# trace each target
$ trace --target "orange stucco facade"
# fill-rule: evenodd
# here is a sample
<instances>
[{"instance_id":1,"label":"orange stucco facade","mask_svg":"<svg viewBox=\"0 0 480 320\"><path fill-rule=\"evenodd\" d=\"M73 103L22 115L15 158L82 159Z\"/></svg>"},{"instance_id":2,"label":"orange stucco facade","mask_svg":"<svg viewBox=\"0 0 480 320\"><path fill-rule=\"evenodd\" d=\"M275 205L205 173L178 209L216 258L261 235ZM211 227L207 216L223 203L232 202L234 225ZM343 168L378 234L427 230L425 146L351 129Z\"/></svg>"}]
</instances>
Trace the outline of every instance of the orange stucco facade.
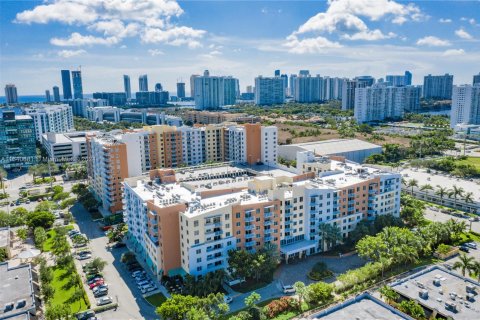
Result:
<instances>
[{"instance_id":1,"label":"orange stucco facade","mask_svg":"<svg viewBox=\"0 0 480 320\"><path fill-rule=\"evenodd\" d=\"M245 129L246 143L246 156L248 164L252 165L257 163L257 162L261 161L261 124L256 123L254 124L244 124Z\"/></svg>"}]
</instances>

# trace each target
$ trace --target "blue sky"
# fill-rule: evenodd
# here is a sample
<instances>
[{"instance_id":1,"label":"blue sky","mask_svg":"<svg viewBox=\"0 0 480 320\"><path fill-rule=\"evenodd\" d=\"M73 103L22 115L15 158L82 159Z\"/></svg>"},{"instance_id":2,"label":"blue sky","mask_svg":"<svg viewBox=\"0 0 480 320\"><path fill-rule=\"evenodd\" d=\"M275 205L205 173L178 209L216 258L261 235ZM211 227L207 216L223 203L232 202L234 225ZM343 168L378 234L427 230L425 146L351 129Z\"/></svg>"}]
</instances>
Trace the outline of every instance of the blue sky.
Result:
<instances>
[{"instance_id":1,"label":"blue sky","mask_svg":"<svg viewBox=\"0 0 480 320\"><path fill-rule=\"evenodd\" d=\"M189 75L202 73L207 68L213 75L232 75L239 78L242 91L258 75L272 75L274 69L281 69L282 73L296 73L300 69L308 69L314 74L345 77L367 74L379 77L411 70L416 84L422 83L424 74L452 73L456 84L471 83L473 74L480 73L480 1L415 1L361 0L307 1L234 1L94 0L12 1L0 0L0 85L16 83L20 95L41 94L55 85L60 86L60 69L82 67L84 92L103 91L122 91L122 74L130 74L132 81L132 90L137 91L139 74L148 74L151 89L157 81L174 94L176 80L183 79L189 87Z\"/></svg>"}]
</instances>

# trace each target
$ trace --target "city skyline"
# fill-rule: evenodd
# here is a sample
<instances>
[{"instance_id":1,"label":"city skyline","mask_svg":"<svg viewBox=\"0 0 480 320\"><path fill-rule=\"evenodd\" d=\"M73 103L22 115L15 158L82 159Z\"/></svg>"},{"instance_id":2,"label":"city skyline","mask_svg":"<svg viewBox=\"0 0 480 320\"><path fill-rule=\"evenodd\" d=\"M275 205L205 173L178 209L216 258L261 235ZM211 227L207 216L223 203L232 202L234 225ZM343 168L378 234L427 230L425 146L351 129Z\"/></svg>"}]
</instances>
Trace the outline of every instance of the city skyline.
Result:
<instances>
[{"instance_id":1,"label":"city skyline","mask_svg":"<svg viewBox=\"0 0 480 320\"><path fill-rule=\"evenodd\" d=\"M134 78L147 73L152 83L160 82L169 92L175 92L177 79L187 83L191 74L200 74L207 68L212 75L234 76L239 79L242 92L249 85L253 85L255 76L272 76L276 68L287 74L296 73L301 69L309 69L312 75L351 77L368 74L377 78L410 70L413 74L413 84L422 84L424 74L454 74L454 84L471 83L473 74L479 73L471 68L480 58L480 53L475 52L480 36L480 2L406 2L379 0L374 7L366 1L352 1L314 2L289 1L273 2L236 1L232 2L176 1L137 1L135 6L128 0L123 7L113 9L110 1L91 1L87 6L72 0L59 0L51 2L2 2L2 48L1 85L15 83L20 95L41 94L47 89L61 85L58 70L82 67L83 91L88 94L97 91L123 91L123 74ZM134 81L133 93L139 89Z\"/></svg>"}]
</instances>

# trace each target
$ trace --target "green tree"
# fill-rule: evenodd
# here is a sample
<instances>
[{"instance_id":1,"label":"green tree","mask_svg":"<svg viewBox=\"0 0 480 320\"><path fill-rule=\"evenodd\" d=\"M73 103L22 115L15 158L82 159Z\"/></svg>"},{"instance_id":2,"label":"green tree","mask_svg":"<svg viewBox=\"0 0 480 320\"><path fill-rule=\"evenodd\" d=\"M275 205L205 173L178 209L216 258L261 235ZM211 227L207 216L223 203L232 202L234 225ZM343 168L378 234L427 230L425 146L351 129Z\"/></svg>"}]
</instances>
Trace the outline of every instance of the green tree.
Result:
<instances>
[{"instance_id":1,"label":"green tree","mask_svg":"<svg viewBox=\"0 0 480 320\"><path fill-rule=\"evenodd\" d=\"M471 273L473 269L474 258L469 256L464 253L463 253L459 256L459 260L454 263L452 268L455 270L461 270L461 273L465 278L466 272Z\"/></svg>"},{"instance_id":2,"label":"green tree","mask_svg":"<svg viewBox=\"0 0 480 320\"><path fill-rule=\"evenodd\" d=\"M423 307L413 300L404 300L399 304L398 309L403 312L413 317L413 318L421 320L426 319L425 314Z\"/></svg>"},{"instance_id":3,"label":"green tree","mask_svg":"<svg viewBox=\"0 0 480 320\"><path fill-rule=\"evenodd\" d=\"M83 299L85 299L85 294L82 288L76 288L75 289L71 296L69 297L67 301L69 304L73 304ZM78 311L80 311L81 307L82 307L80 303Z\"/></svg>"},{"instance_id":4,"label":"green tree","mask_svg":"<svg viewBox=\"0 0 480 320\"><path fill-rule=\"evenodd\" d=\"M5 189L4 180L7 176L7 172L6 171L3 167L4 166L0 166L0 187L2 188L3 192L3 194L6 194Z\"/></svg>"},{"instance_id":5,"label":"green tree","mask_svg":"<svg viewBox=\"0 0 480 320\"><path fill-rule=\"evenodd\" d=\"M433 190L433 187L429 184L426 184L422 185L419 189L420 191L424 191L428 194L429 189L430 190Z\"/></svg>"},{"instance_id":6,"label":"green tree","mask_svg":"<svg viewBox=\"0 0 480 320\"><path fill-rule=\"evenodd\" d=\"M255 304L261 300L261 298L260 294L256 293L257 292L252 292L249 296L245 298L245 305L249 308L251 308L257 305Z\"/></svg>"},{"instance_id":7,"label":"green tree","mask_svg":"<svg viewBox=\"0 0 480 320\"><path fill-rule=\"evenodd\" d=\"M333 297L332 292L333 294L333 288L331 285L324 282L317 282L310 285L309 286L309 293L310 301L318 304L323 303L330 301Z\"/></svg>"},{"instance_id":8,"label":"green tree","mask_svg":"<svg viewBox=\"0 0 480 320\"><path fill-rule=\"evenodd\" d=\"M0 248L0 263L6 261L8 258L7 252L6 248Z\"/></svg>"},{"instance_id":9,"label":"green tree","mask_svg":"<svg viewBox=\"0 0 480 320\"><path fill-rule=\"evenodd\" d=\"M298 297L300 309L301 311L301 307L304 301L308 302L310 298L309 293L310 295L310 288L300 281L296 281L293 286Z\"/></svg>"},{"instance_id":10,"label":"green tree","mask_svg":"<svg viewBox=\"0 0 480 320\"><path fill-rule=\"evenodd\" d=\"M341 233L341 232L338 226L325 223L321 223L319 227L319 233L321 237L321 246L323 251L331 249L334 246L341 240L343 239ZM326 248L325 246L326 243Z\"/></svg>"},{"instance_id":11,"label":"green tree","mask_svg":"<svg viewBox=\"0 0 480 320\"><path fill-rule=\"evenodd\" d=\"M400 297L398 293L390 287L386 285L383 285L379 290L380 293L383 298L387 303L392 304L392 303L397 301L399 298Z\"/></svg>"},{"instance_id":12,"label":"green tree","mask_svg":"<svg viewBox=\"0 0 480 320\"><path fill-rule=\"evenodd\" d=\"M473 261L471 267L471 272L476 275L477 279L477 282L480 282L480 261Z\"/></svg>"},{"instance_id":13,"label":"green tree","mask_svg":"<svg viewBox=\"0 0 480 320\"><path fill-rule=\"evenodd\" d=\"M455 185L453 185L451 190L449 191L448 196L454 198L454 207L457 208L457 201L458 197L462 197L465 191L464 190L462 187L458 187Z\"/></svg>"},{"instance_id":14,"label":"green tree","mask_svg":"<svg viewBox=\"0 0 480 320\"><path fill-rule=\"evenodd\" d=\"M49 201L42 201L42 202L38 204L35 208L35 212L51 212L57 208L57 206L55 202Z\"/></svg>"},{"instance_id":15,"label":"green tree","mask_svg":"<svg viewBox=\"0 0 480 320\"><path fill-rule=\"evenodd\" d=\"M473 192L466 192L463 197L463 201L465 201L467 203L473 203L474 201L474 197Z\"/></svg>"},{"instance_id":16,"label":"green tree","mask_svg":"<svg viewBox=\"0 0 480 320\"><path fill-rule=\"evenodd\" d=\"M413 191L414 187L418 187L418 180L414 179L410 179L407 183L407 187L411 188L411 193L413 196Z\"/></svg>"},{"instance_id":17,"label":"green tree","mask_svg":"<svg viewBox=\"0 0 480 320\"><path fill-rule=\"evenodd\" d=\"M72 192L73 193L79 197L83 196L88 193L88 187L87 185L82 183L78 183L78 184L73 185L71 190Z\"/></svg>"},{"instance_id":18,"label":"green tree","mask_svg":"<svg viewBox=\"0 0 480 320\"><path fill-rule=\"evenodd\" d=\"M91 268L98 270L100 272L102 272L107 265L108 263L104 260L98 257L94 258L89 264L91 267Z\"/></svg>"},{"instance_id":19,"label":"green tree","mask_svg":"<svg viewBox=\"0 0 480 320\"><path fill-rule=\"evenodd\" d=\"M21 229L17 229L16 233L17 237L18 237L23 241L25 241L27 239L28 233L26 228L19 228Z\"/></svg>"},{"instance_id":20,"label":"green tree","mask_svg":"<svg viewBox=\"0 0 480 320\"><path fill-rule=\"evenodd\" d=\"M39 226L45 228L43 229L48 229L52 227L55 217L52 213L45 211L35 211L30 213L29 213L26 220L28 226L32 229Z\"/></svg>"},{"instance_id":21,"label":"green tree","mask_svg":"<svg viewBox=\"0 0 480 320\"><path fill-rule=\"evenodd\" d=\"M66 304L56 305L48 304L46 308L45 316L46 320L62 320L69 319L73 318L73 314L70 308L71 307Z\"/></svg>"},{"instance_id":22,"label":"green tree","mask_svg":"<svg viewBox=\"0 0 480 320\"><path fill-rule=\"evenodd\" d=\"M47 303L52 299L55 293L55 289L48 283L42 283L41 288L41 292L43 296L44 301Z\"/></svg>"},{"instance_id":23,"label":"green tree","mask_svg":"<svg viewBox=\"0 0 480 320\"><path fill-rule=\"evenodd\" d=\"M439 196L441 201L441 204L443 204L443 199L447 194L448 196L448 189L439 185L437 185L437 191L434 193Z\"/></svg>"}]
</instances>

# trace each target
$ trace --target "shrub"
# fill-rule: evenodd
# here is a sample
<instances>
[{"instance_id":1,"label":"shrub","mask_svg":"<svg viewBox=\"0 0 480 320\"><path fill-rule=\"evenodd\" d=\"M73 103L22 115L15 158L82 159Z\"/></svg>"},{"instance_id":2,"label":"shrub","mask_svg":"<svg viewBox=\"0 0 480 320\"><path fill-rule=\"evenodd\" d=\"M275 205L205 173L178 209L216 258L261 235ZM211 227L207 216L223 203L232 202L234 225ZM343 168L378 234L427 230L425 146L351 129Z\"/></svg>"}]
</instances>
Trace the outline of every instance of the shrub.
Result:
<instances>
[{"instance_id":1,"label":"shrub","mask_svg":"<svg viewBox=\"0 0 480 320\"><path fill-rule=\"evenodd\" d=\"M98 313L113 309L118 307L118 303L112 303L110 304L93 308L93 311L96 313Z\"/></svg>"},{"instance_id":2,"label":"shrub","mask_svg":"<svg viewBox=\"0 0 480 320\"><path fill-rule=\"evenodd\" d=\"M323 262L317 262L312 268L312 269L308 275L311 279L319 281L327 277L332 276L333 273L329 270L327 269L327 265Z\"/></svg>"},{"instance_id":3,"label":"shrub","mask_svg":"<svg viewBox=\"0 0 480 320\"><path fill-rule=\"evenodd\" d=\"M293 303L290 301L295 299L288 297L282 297L282 298L275 300L271 301L267 306L265 306L263 310L265 314L268 318L273 318L282 313L293 309L292 307Z\"/></svg>"},{"instance_id":4,"label":"shrub","mask_svg":"<svg viewBox=\"0 0 480 320\"><path fill-rule=\"evenodd\" d=\"M436 252L437 251L438 253L443 255L449 253L451 249L451 246L445 244L442 244L438 245Z\"/></svg>"}]
</instances>

